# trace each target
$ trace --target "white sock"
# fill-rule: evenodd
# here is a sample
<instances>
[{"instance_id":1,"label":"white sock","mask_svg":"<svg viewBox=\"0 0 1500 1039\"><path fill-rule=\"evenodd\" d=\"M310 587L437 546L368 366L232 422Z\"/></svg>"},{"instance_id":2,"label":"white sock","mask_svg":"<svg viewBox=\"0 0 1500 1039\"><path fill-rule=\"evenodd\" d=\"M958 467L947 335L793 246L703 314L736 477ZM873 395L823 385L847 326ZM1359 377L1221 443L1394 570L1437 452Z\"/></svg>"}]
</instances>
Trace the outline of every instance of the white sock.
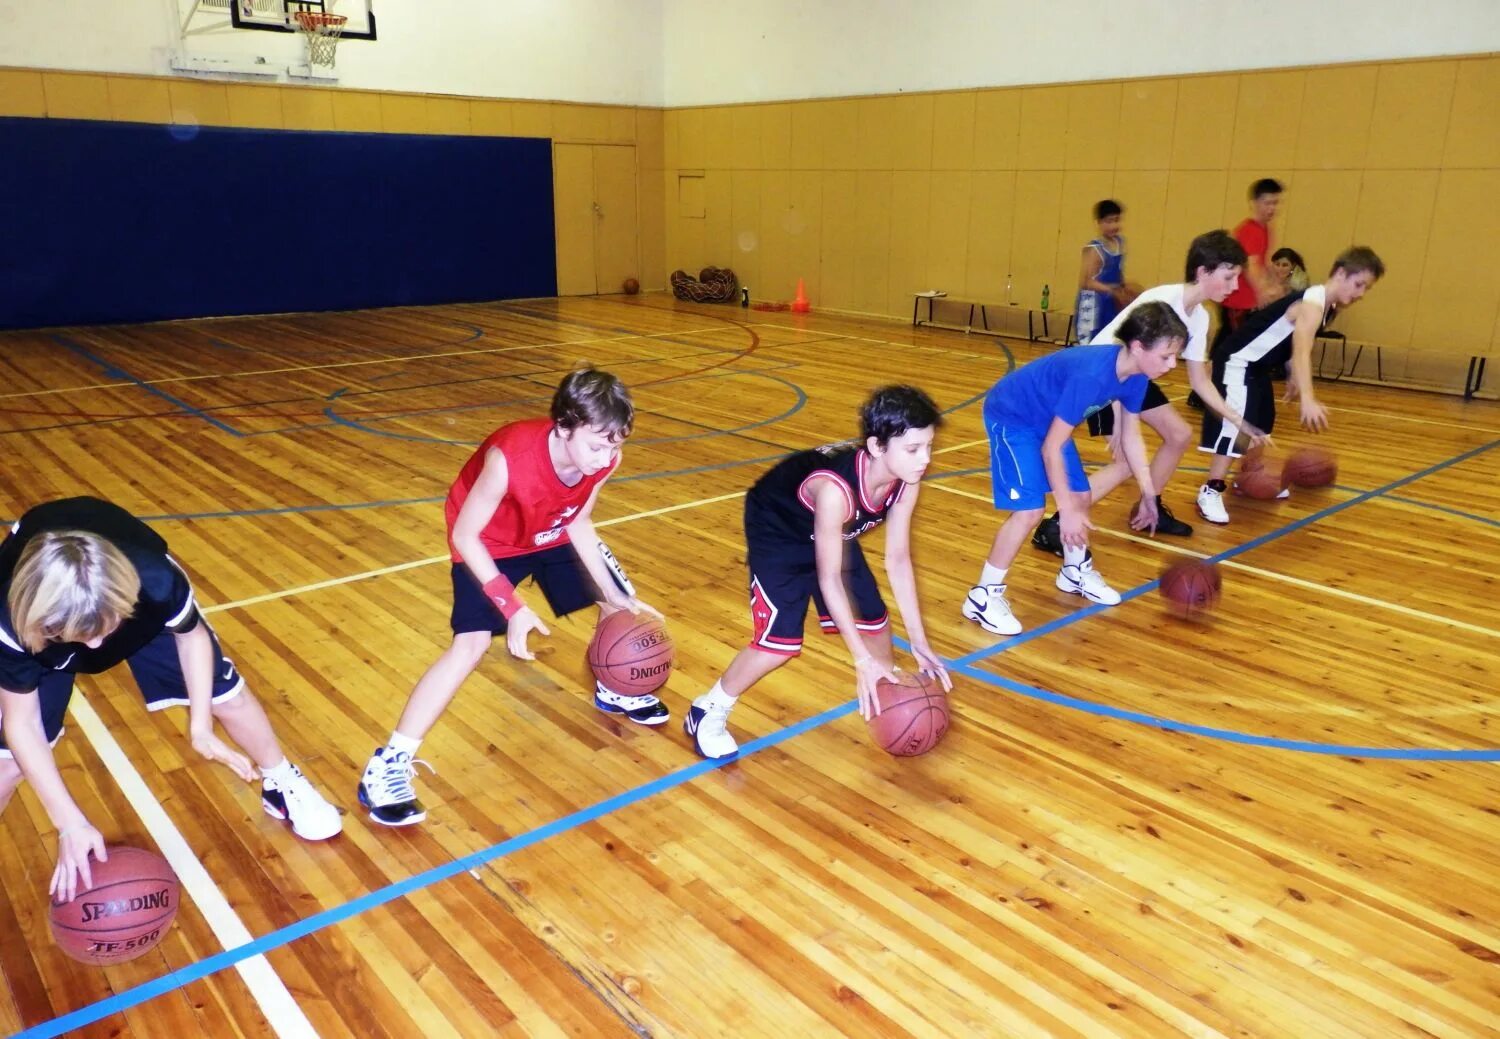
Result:
<instances>
[{"instance_id":1,"label":"white sock","mask_svg":"<svg viewBox=\"0 0 1500 1039\"><path fill-rule=\"evenodd\" d=\"M393 732L387 744L387 748L399 753L403 752L414 757L422 740L408 737L398 732Z\"/></svg>"},{"instance_id":2,"label":"white sock","mask_svg":"<svg viewBox=\"0 0 1500 1039\"><path fill-rule=\"evenodd\" d=\"M979 584L985 586L1004 584L1009 568L999 568L986 561L981 572Z\"/></svg>"},{"instance_id":3,"label":"white sock","mask_svg":"<svg viewBox=\"0 0 1500 1039\"><path fill-rule=\"evenodd\" d=\"M1081 566L1085 560L1087 555L1087 548L1064 545L1064 566Z\"/></svg>"},{"instance_id":4,"label":"white sock","mask_svg":"<svg viewBox=\"0 0 1500 1039\"><path fill-rule=\"evenodd\" d=\"M292 779L292 763L284 756L280 763L274 766L260 769L263 781L267 780L275 783Z\"/></svg>"},{"instance_id":5,"label":"white sock","mask_svg":"<svg viewBox=\"0 0 1500 1039\"><path fill-rule=\"evenodd\" d=\"M730 695L722 688L722 679L715 682L712 688L694 701L694 706L704 709L711 707L733 708L738 698Z\"/></svg>"}]
</instances>

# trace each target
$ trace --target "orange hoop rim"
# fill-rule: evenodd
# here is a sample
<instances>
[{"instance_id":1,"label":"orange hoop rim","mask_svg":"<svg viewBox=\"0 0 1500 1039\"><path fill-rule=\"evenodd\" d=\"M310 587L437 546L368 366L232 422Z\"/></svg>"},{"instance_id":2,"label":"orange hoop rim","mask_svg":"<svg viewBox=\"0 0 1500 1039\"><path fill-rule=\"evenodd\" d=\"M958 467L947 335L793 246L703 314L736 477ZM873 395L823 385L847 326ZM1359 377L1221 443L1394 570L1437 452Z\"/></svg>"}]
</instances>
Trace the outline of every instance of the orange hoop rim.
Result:
<instances>
[{"instance_id":1,"label":"orange hoop rim","mask_svg":"<svg viewBox=\"0 0 1500 1039\"><path fill-rule=\"evenodd\" d=\"M317 32L326 29L340 28L347 23L347 16L326 12L300 10L293 13L292 17L304 31Z\"/></svg>"}]
</instances>

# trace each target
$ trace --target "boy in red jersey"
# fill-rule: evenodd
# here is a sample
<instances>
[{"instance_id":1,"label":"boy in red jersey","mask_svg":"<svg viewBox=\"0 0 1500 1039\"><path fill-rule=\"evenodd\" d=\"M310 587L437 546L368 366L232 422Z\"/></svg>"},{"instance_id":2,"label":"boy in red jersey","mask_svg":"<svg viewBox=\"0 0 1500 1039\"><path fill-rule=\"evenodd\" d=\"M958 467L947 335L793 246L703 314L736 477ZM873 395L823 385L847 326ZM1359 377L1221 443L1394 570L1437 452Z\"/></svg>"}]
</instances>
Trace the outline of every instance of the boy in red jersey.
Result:
<instances>
[{"instance_id":1,"label":"boy in red jersey","mask_svg":"<svg viewBox=\"0 0 1500 1039\"><path fill-rule=\"evenodd\" d=\"M453 566L452 645L420 678L387 745L375 751L364 772L357 796L376 822L392 826L416 824L426 817L413 788L415 754L421 742L487 652L494 636L504 633L510 654L521 660L535 659L526 644L532 630L548 635L550 630L518 594L514 585L531 576L557 617L597 604L602 612L650 610L636 599L594 529L591 516L600 489L619 463L620 446L633 430L633 406L626 388L615 376L589 367L572 372L557 386L549 417L508 423L491 434L467 462L449 492L445 508ZM643 725L662 725L669 713L656 696L624 696L598 685L595 706Z\"/></svg>"}]
</instances>

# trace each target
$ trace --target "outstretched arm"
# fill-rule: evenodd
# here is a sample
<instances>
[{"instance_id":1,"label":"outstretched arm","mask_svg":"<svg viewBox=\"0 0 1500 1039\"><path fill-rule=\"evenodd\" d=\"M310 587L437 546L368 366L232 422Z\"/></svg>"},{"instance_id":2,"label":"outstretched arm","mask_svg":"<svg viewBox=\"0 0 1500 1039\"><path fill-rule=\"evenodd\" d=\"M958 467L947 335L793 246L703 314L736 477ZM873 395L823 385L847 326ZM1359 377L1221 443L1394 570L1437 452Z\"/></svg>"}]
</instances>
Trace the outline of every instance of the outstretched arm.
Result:
<instances>
[{"instance_id":1,"label":"outstretched arm","mask_svg":"<svg viewBox=\"0 0 1500 1039\"><path fill-rule=\"evenodd\" d=\"M0 690L0 716L7 745L23 775L31 784L58 833L58 859L48 890L57 901L70 901L78 892L93 887L88 855L91 851L101 862L107 859L103 837L84 815L64 783L45 735L38 694Z\"/></svg>"},{"instance_id":2,"label":"outstretched arm","mask_svg":"<svg viewBox=\"0 0 1500 1039\"><path fill-rule=\"evenodd\" d=\"M891 587L912 651L922 670L930 672L941 682L945 690L951 690L952 684L943 661L933 652L927 639L920 609L910 548L911 523L921 484L913 484L905 488L900 499L889 510L886 521L886 568Z\"/></svg>"}]
</instances>

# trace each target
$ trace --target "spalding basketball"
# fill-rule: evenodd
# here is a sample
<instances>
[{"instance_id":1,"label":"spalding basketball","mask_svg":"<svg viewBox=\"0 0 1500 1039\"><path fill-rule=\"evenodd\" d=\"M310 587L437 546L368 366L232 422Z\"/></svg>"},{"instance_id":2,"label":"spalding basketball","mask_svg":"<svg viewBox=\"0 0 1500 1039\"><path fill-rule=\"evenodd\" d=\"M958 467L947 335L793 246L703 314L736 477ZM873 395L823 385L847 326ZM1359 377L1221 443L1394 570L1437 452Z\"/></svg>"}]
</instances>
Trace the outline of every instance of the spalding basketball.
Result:
<instances>
[{"instance_id":1,"label":"spalding basketball","mask_svg":"<svg viewBox=\"0 0 1500 1039\"><path fill-rule=\"evenodd\" d=\"M1284 483L1306 488L1322 487L1332 485L1337 477L1338 467L1336 458L1331 451L1316 447L1297 449L1289 455L1283 467L1282 476Z\"/></svg>"},{"instance_id":2,"label":"spalding basketball","mask_svg":"<svg viewBox=\"0 0 1500 1039\"><path fill-rule=\"evenodd\" d=\"M1234 492L1254 499L1267 500L1276 498L1283 488L1280 472L1267 468L1259 468L1246 472L1242 471L1234 484Z\"/></svg>"},{"instance_id":3,"label":"spalding basketball","mask_svg":"<svg viewBox=\"0 0 1500 1039\"><path fill-rule=\"evenodd\" d=\"M633 295L638 293L640 288L638 280L632 276L624 280L623 285L623 290L625 294Z\"/></svg>"},{"instance_id":4,"label":"spalding basketball","mask_svg":"<svg viewBox=\"0 0 1500 1039\"><path fill-rule=\"evenodd\" d=\"M1267 463L1267 457L1263 446L1256 446L1245 451L1240 460L1239 466L1241 474L1264 469Z\"/></svg>"},{"instance_id":5,"label":"spalding basketball","mask_svg":"<svg viewBox=\"0 0 1500 1039\"><path fill-rule=\"evenodd\" d=\"M1162 573L1159 580L1159 589L1170 610L1179 616L1190 619L1205 615L1218 603L1222 589L1221 578L1216 565L1198 560L1183 560L1170 564Z\"/></svg>"},{"instance_id":6,"label":"spalding basketball","mask_svg":"<svg viewBox=\"0 0 1500 1039\"><path fill-rule=\"evenodd\" d=\"M868 719L868 726L875 741L885 750L895 756L914 756L928 752L941 740L949 725L949 712L946 694L933 677L921 672L897 672L898 683L881 678L875 690L881 707L880 714Z\"/></svg>"},{"instance_id":7,"label":"spalding basketball","mask_svg":"<svg viewBox=\"0 0 1500 1039\"><path fill-rule=\"evenodd\" d=\"M51 929L57 945L69 956L86 964L107 965L135 959L157 945L174 920L179 905L179 881L166 859L152 852L134 847L109 847L107 860L91 862L92 888L77 894L72 901L51 906Z\"/></svg>"},{"instance_id":8,"label":"spalding basketball","mask_svg":"<svg viewBox=\"0 0 1500 1039\"><path fill-rule=\"evenodd\" d=\"M674 655L673 643L661 620L647 614L636 615L622 609L602 619L588 648L588 662L597 680L613 692L623 695L636 696L653 692L665 683L670 674Z\"/></svg>"}]
</instances>

